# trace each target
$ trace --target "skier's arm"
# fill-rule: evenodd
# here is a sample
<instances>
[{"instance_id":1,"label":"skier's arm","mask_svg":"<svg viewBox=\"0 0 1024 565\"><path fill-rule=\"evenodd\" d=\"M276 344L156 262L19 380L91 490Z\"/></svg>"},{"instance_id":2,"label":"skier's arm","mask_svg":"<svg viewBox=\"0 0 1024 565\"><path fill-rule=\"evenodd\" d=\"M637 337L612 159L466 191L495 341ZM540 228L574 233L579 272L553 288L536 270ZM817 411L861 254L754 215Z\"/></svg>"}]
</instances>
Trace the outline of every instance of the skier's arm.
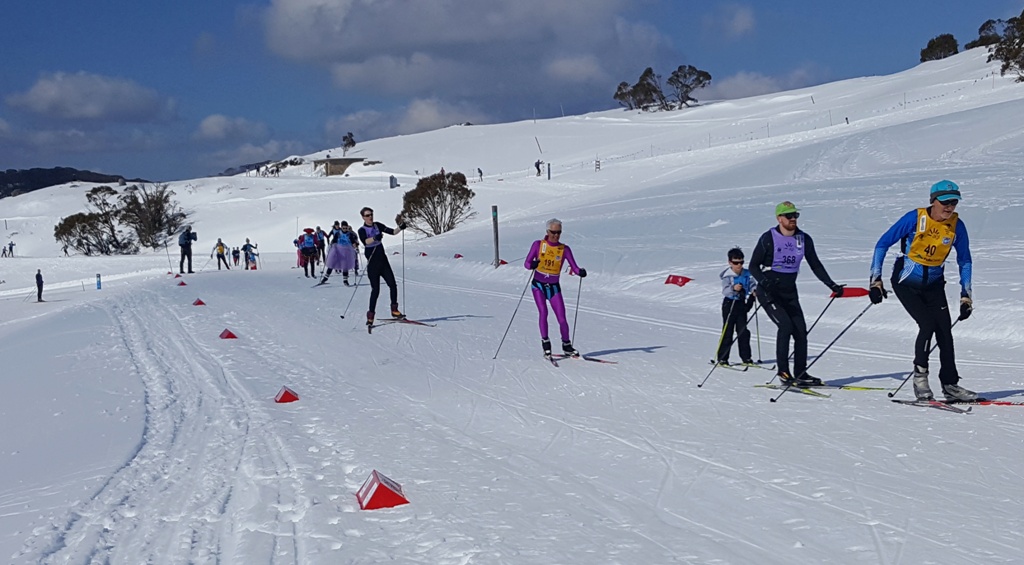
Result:
<instances>
[{"instance_id":1,"label":"skier's arm","mask_svg":"<svg viewBox=\"0 0 1024 565\"><path fill-rule=\"evenodd\" d=\"M838 285L831 279L816 253L812 239L807 233L803 233L805 249L805 257L812 271L819 280L831 289Z\"/></svg>"},{"instance_id":2,"label":"skier's arm","mask_svg":"<svg viewBox=\"0 0 1024 565\"><path fill-rule=\"evenodd\" d=\"M755 246L750 258L749 269L752 276L758 284L763 284L764 274L762 270L764 266L770 265L770 251L772 248L772 237L770 230L762 235Z\"/></svg>"},{"instance_id":3,"label":"skier's arm","mask_svg":"<svg viewBox=\"0 0 1024 565\"><path fill-rule=\"evenodd\" d=\"M534 260L539 258L539 254L540 240L536 240L532 245L525 259L524 264L524 268L528 270L533 270L532 263Z\"/></svg>"},{"instance_id":4,"label":"skier's arm","mask_svg":"<svg viewBox=\"0 0 1024 565\"><path fill-rule=\"evenodd\" d=\"M725 298L734 298L738 292L733 288L735 283L733 282L735 277L733 275L732 270L727 268L719 275L722 283L722 293Z\"/></svg>"},{"instance_id":5,"label":"skier's arm","mask_svg":"<svg viewBox=\"0 0 1024 565\"><path fill-rule=\"evenodd\" d=\"M570 266L570 273L574 275L578 275L580 270L574 259L572 252L569 246L565 244L564 248L563 261L567 261Z\"/></svg>"},{"instance_id":6,"label":"skier's arm","mask_svg":"<svg viewBox=\"0 0 1024 565\"><path fill-rule=\"evenodd\" d=\"M963 222L958 220L955 232L953 246L957 253L957 263L958 263L962 297L972 297L972 260L969 245L969 237L965 226Z\"/></svg>"},{"instance_id":7,"label":"skier's arm","mask_svg":"<svg viewBox=\"0 0 1024 565\"><path fill-rule=\"evenodd\" d=\"M879 239L876 244L874 249L870 271L870 277L871 281L881 278L884 260L889 248L903 238L914 233L916 228L917 210L911 210L902 217L885 232Z\"/></svg>"}]
</instances>

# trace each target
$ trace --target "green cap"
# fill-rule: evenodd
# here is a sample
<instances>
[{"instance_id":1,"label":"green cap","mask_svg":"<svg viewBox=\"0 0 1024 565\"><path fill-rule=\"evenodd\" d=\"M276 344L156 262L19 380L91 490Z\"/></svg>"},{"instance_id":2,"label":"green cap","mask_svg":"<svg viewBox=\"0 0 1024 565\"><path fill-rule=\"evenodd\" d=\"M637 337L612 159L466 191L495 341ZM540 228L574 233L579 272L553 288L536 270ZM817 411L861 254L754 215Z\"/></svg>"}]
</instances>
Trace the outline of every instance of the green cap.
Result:
<instances>
[{"instance_id":1,"label":"green cap","mask_svg":"<svg viewBox=\"0 0 1024 565\"><path fill-rule=\"evenodd\" d=\"M797 207L792 202L788 201L783 201L776 206L775 210L776 216L785 215L783 214L798 212Z\"/></svg>"}]
</instances>

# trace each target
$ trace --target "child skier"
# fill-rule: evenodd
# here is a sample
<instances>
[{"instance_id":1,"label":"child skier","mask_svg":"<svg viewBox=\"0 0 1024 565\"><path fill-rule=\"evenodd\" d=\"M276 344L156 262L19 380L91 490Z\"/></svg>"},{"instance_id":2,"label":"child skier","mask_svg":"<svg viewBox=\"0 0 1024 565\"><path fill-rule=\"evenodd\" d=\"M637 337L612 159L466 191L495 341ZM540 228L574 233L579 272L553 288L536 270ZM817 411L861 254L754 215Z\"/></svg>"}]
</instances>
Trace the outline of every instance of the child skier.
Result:
<instances>
[{"instance_id":1,"label":"child skier","mask_svg":"<svg viewBox=\"0 0 1024 565\"><path fill-rule=\"evenodd\" d=\"M724 365L729 365L729 355L733 341L733 332L735 331L741 359L744 365L753 365L750 341L750 333L747 327L747 314L755 300L753 292L756 284L748 269L744 268L744 254L740 248L736 247L728 250L729 267L719 274L723 285L722 292L724 296L722 306L723 330L716 358L718 363Z\"/></svg>"}]
</instances>

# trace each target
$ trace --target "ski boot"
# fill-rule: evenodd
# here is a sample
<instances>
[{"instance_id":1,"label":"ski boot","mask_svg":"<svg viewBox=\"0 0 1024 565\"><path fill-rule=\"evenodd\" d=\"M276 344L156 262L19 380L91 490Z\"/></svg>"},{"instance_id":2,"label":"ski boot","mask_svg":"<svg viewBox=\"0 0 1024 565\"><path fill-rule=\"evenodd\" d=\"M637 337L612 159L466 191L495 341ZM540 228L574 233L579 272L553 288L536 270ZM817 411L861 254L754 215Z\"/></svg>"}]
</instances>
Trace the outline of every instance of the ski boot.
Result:
<instances>
[{"instance_id":1,"label":"ski boot","mask_svg":"<svg viewBox=\"0 0 1024 565\"><path fill-rule=\"evenodd\" d=\"M812 376L805 372L801 376L795 379L794 386L800 388L819 387L825 385L821 379Z\"/></svg>"},{"instance_id":2,"label":"ski boot","mask_svg":"<svg viewBox=\"0 0 1024 565\"><path fill-rule=\"evenodd\" d=\"M407 317L398 309L398 305L399 304L395 303L391 305L391 314L393 318L398 319L404 319Z\"/></svg>"},{"instance_id":3,"label":"ski boot","mask_svg":"<svg viewBox=\"0 0 1024 565\"><path fill-rule=\"evenodd\" d=\"M368 311L367 314L367 319L366 324L368 327L372 327L374 323L375 313L372 311Z\"/></svg>"},{"instance_id":4,"label":"ski boot","mask_svg":"<svg viewBox=\"0 0 1024 565\"><path fill-rule=\"evenodd\" d=\"M978 397L977 393L966 389L956 384L942 384L942 390L947 402L969 402L976 401Z\"/></svg>"},{"instance_id":5,"label":"ski boot","mask_svg":"<svg viewBox=\"0 0 1024 565\"><path fill-rule=\"evenodd\" d=\"M920 401L929 401L934 400L934 396L929 386L928 377L929 372L927 367L923 367L915 365L913 373L913 388L916 399Z\"/></svg>"},{"instance_id":6,"label":"ski boot","mask_svg":"<svg viewBox=\"0 0 1024 565\"><path fill-rule=\"evenodd\" d=\"M351 286L349 282L349 278L346 276L344 277L343 278L343 285L347 287Z\"/></svg>"},{"instance_id":7,"label":"ski boot","mask_svg":"<svg viewBox=\"0 0 1024 565\"><path fill-rule=\"evenodd\" d=\"M552 353L551 348L551 343L549 339L542 339L542 343L543 353L545 358L551 358Z\"/></svg>"},{"instance_id":8,"label":"ski boot","mask_svg":"<svg viewBox=\"0 0 1024 565\"><path fill-rule=\"evenodd\" d=\"M573 346L571 341L563 341L562 344L563 353L569 357L580 357L580 353Z\"/></svg>"}]
</instances>

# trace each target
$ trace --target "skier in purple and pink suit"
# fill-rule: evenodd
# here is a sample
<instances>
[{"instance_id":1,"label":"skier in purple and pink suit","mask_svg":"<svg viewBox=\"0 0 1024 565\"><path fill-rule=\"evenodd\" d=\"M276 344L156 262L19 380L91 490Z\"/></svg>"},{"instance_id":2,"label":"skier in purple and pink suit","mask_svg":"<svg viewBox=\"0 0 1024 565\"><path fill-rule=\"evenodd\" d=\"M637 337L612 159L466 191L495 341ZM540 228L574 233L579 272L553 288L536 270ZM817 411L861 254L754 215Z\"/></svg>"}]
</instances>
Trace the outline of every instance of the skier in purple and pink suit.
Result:
<instances>
[{"instance_id":1,"label":"skier in purple and pink suit","mask_svg":"<svg viewBox=\"0 0 1024 565\"><path fill-rule=\"evenodd\" d=\"M532 293L539 312L539 324L544 354L548 358L551 354L551 344L548 336L547 303L549 301L558 321L562 343L563 352L569 356L579 356L579 352L574 349L570 337L564 302L559 281L559 275L564 261L569 261L570 272L582 278L586 277L586 270L578 267L568 246L560 243L560 236L562 232L562 222L557 219L547 220L547 232L545 238L534 242L524 262L524 267L534 271L532 286Z\"/></svg>"}]
</instances>

